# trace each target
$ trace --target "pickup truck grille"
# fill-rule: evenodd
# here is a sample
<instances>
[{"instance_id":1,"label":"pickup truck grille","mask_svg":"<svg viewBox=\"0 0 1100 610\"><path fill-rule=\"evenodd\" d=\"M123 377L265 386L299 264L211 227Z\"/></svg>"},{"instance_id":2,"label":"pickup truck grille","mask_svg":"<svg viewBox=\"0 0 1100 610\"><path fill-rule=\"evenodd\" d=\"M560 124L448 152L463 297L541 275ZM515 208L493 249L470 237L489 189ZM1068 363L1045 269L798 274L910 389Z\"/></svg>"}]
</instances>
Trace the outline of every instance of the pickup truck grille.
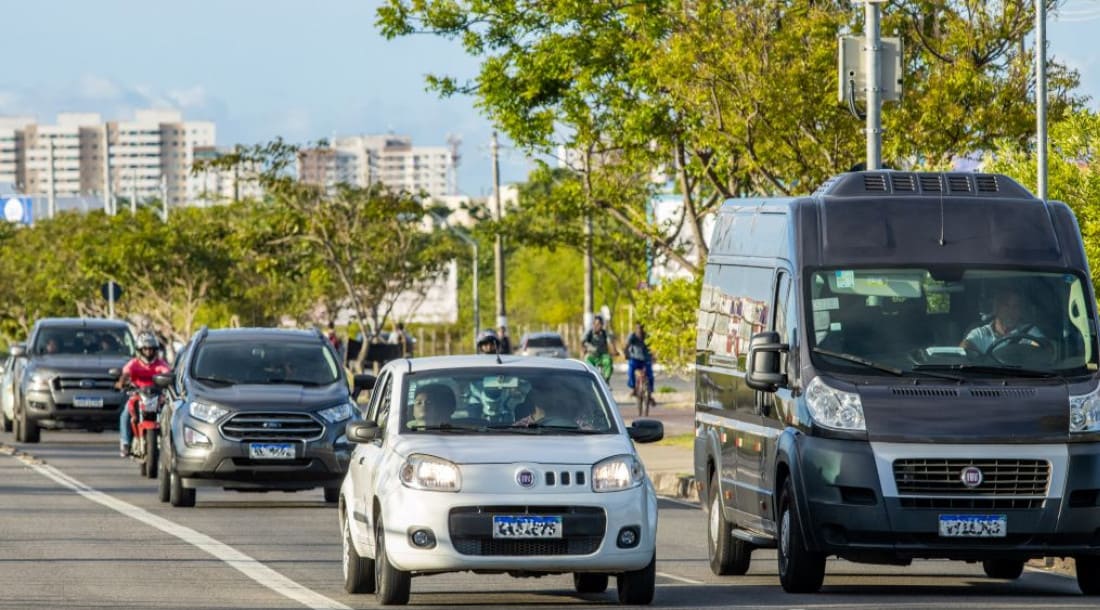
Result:
<instances>
[{"instance_id":1,"label":"pickup truck grille","mask_svg":"<svg viewBox=\"0 0 1100 610\"><path fill-rule=\"evenodd\" d=\"M108 377L82 376L74 376L70 377L53 377L52 384L55 390L105 390L110 391L115 389L114 385L116 380Z\"/></svg>"},{"instance_id":2,"label":"pickup truck grille","mask_svg":"<svg viewBox=\"0 0 1100 610\"><path fill-rule=\"evenodd\" d=\"M313 440L322 437L324 426L309 414L300 413L243 412L235 414L220 426L223 436L231 440L265 440L269 439L286 440Z\"/></svg>"},{"instance_id":3,"label":"pickup truck grille","mask_svg":"<svg viewBox=\"0 0 1100 610\"><path fill-rule=\"evenodd\" d=\"M934 495L1013 496L1046 496L1050 473L1050 464L1046 460L1032 459L969 459L918 458L894 460L893 469L898 492L903 494ZM967 487L962 480L962 471L970 466L980 469L982 476L981 483L974 487Z\"/></svg>"}]
</instances>

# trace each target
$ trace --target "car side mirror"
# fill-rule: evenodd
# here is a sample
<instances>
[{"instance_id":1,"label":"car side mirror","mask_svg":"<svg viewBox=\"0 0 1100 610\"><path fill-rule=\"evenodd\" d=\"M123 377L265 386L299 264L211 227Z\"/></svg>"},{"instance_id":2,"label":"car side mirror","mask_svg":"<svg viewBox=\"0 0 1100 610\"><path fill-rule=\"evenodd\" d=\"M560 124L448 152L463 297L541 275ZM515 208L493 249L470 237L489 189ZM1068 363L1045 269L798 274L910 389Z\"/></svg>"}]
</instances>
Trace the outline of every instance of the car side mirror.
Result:
<instances>
[{"instance_id":1,"label":"car side mirror","mask_svg":"<svg viewBox=\"0 0 1100 610\"><path fill-rule=\"evenodd\" d=\"M21 358L26 356L27 352L26 345L22 343L15 343L10 345L9 350L10 355L16 358Z\"/></svg>"},{"instance_id":2,"label":"car side mirror","mask_svg":"<svg viewBox=\"0 0 1100 610\"><path fill-rule=\"evenodd\" d=\"M170 387L173 383L174 376L170 374L158 374L153 376L153 380L156 385L160 388L165 388Z\"/></svg>"},{"instance_id":3,"label":"car side mirror","mask_svg":"<svg viewBox=\"0 0 1100 610\"><path fill-rule=\"evenodd\" d=\"M368 443L379 437L380 429L375 421L367 420L353 420L348 422L345 429L345 433L348 441L355 443Z\"/></svg>"},{"instance_id":4,"label":"car side mirror","mask_svg":"<svg viewBox=\"0 0 1100 610\"><path fill-rule=\"evenodd\" d=\"M664 435L663 423L657 420L649 419L641 419L633 421L627 431L630 438L634 441L640 443L647 443L659 441L663 439Z\"/></svg>"},{"instance_id":5,"label":"car side mirror","mask_svg":"<svg viewBox=\"0 0 1100 610\"><path fill-rule=\"evenodd\" d=\"M362 392L372 390L376 381L375 375L365 374L356 374L353 378L353 399L357 400Z\"/></svg>"},{"instance_id":6,"label":"car side mirror","mask_svg":"<svg viewBox=\"0 0 1100 610\"><path fill-rule=\"evenodd\" d=\"M766 392L775 392L778 388L787 384L787 375L780 370L781 354L789 352L789 344L780 343L780 335L774 331L765 331L753 335L750 341L747 360L745 381L748 386L753 389Z\"/></svg>"}]
</instances>

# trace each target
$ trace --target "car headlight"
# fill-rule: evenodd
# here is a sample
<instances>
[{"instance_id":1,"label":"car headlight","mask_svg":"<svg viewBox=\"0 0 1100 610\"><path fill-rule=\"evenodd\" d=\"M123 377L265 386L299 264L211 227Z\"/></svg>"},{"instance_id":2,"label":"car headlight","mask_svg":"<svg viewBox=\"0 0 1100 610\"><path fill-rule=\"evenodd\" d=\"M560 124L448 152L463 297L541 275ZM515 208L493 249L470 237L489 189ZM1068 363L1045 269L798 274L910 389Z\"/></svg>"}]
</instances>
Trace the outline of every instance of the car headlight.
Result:
<instances>
[{"instance_id":1,"label":"car headlight","mask_svg":"<svg viewBox=\"0 0 1100 610\"><path fill-rule=\"evenodd\" d=\"M318 414L329 423L337 423L352 418L356 412L355 406L348 402L319 411Z\"/></svg>"},{"instance_id":2,"label":"car headlight","mask_svg":"<svg viewBox=\"0 0 1100 610\"><path fill-rule=\"evenodd\" d=\"M184 426L184 441L187 446L191 447L202 446L207 447L211 446L211 442L208 436L189 426Z\"/></svg>"},{"instance_id":3,"label":"car headlight","mask_svg":"<svg viewBox=\"0 0 1100 610\"><path fill-rule=\"evenodd\" d=\"M410 488L422 490L456 492L461 489L461 474L457 465L447 460L430 455L420 454L413 454L408 457L402 466L399 475L403 484Z\"/></svg>"},{"instance_id":4,"label":"car headlight","mask_svg":"<svg viewBox=\"0 0 1100 610\"><path fill-rule=\"evenodd\" d=\"M593 491L598 492L607 492L624 490L639 486L644 480L644 469L641 463L632 455L619 455L602 460L593 466L590 479Z\"/></svg>"},{"instance_id":5,"label":"car headlight","mask_svg":"<svg viewBox=\"0 0 1100 610\"><path fill-rule=\"evenodd\" d=\"M1074 396L1069 396L1070 416L1069 428L1071 433L1094 432L1100 431L1100 386L1098 389L1084 395Z\"/></svg>"},{"instance_id":6,"label":"car headlight","mask_svg":"<svg viewBox=\"0 0 1100 610\"><path fill-rule=\"evenodd\" d=\"M48 391L50 388L50 379L45 373L35 373L30 376L27 389L30 391Z\"/></svg>"},{"instance_id":7,"label":"car headlight","mask_svg":"<svg viewBox=\"0 0 1100 610\"><path fill-rule=\"evenodd\" d=\"M824 427L842 430L865 431L866 425L861 400L858 394L838 390L829 386L819 377L815 377L806 387L806 401L811 415L816 423Z\"/></svg>"},{"instance_id":8,"label":"car headlight","mask_svg":"<svg viewBox=\"0 0 1100 610\"><path fill-rule=\"evenodd\" d=\"M207 423L214 423L229 412L226 408L211 404L196 401L190 402L189 410L191 416Z\"/></svg>"}]
</instances>

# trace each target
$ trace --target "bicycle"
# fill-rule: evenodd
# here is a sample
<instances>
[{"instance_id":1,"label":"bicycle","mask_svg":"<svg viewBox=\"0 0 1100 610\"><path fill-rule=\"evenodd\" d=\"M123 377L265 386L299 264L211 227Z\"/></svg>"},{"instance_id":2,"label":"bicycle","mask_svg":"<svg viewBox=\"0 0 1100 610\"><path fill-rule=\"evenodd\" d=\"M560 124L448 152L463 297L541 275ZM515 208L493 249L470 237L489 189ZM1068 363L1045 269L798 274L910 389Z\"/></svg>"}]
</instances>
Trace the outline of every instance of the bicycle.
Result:
<instances>
[{"instance_id":1,"label":"bicycle","mask_svg":"<svg viewBox=\"0 0 1100 610\"><path fill-rule=\"evenodd\" d=\"M634 369L634 388L639 416L648 416L651 403L649 384L645 366Z\"/></svg>"}]
</instances>

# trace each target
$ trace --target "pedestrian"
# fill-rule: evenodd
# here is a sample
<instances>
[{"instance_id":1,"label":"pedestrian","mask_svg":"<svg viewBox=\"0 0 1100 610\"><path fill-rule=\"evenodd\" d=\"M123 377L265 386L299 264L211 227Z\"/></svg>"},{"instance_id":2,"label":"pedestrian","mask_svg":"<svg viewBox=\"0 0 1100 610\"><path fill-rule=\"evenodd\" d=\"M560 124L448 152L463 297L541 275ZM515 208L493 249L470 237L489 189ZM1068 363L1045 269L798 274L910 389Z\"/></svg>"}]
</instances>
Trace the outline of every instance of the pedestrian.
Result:
<instances>
[{"instance_id":1,"label":"pedestrian","mask_svg":"<svg viewBox=\"0 0 1100 610\"><path fill-rule=\"evenodd\" d=\"M512 354L510 339L507 333L507 326L501 325L498 329L497 337L500 343L500 354Z\"/></svg>"},{"instance_id":2,"label":"pedestrian","mask_svg":"<svg viewBox=\"0 0 1100 610\"><path fill-rule=\"evenodd\" d=\"M343 342L339 335L336 332L334 322L330 321L328 324L328 332L325 339L327 339L340 360L342 367L344 363L345 355Z\"/></svg>"},{"instance_id":3,"label":"pedestrian","mask_svg":"<svg viewBox=\"0 0 1100 610\"><path fill-rule=\"evenodd\" d=\"M412 347L409 335L405 332L405 328L403 322L397 322L394 329L390 334L388 338L388 343L398 346L398 358L412 357Z\"/></svg>"}]
</instances>

